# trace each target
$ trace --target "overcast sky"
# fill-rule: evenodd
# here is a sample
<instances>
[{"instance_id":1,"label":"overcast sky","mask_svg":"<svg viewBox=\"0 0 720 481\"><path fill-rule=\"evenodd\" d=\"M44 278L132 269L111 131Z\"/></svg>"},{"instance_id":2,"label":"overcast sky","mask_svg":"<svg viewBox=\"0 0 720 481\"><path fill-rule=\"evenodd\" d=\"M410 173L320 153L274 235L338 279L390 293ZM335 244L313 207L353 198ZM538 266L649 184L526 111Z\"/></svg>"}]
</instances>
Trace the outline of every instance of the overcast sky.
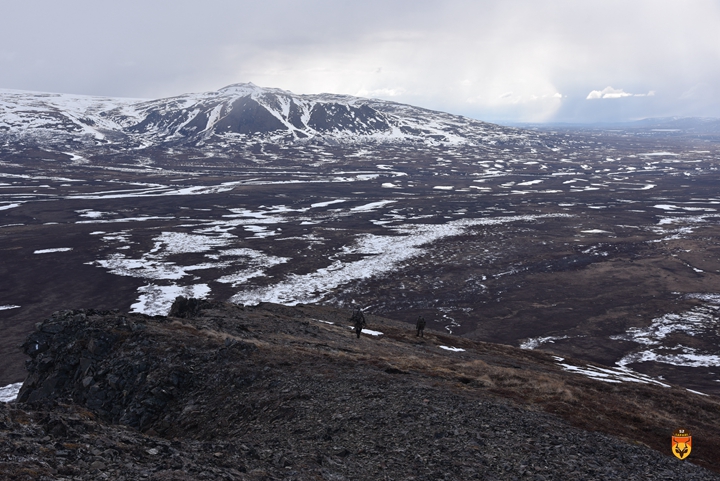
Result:
<instances>
[{"instance_id":1,"label":"overcast sky","mask_svg":"<svg viewBox=\"0 0 720 481\"><path fill-rule=\"evenodd\" d=\"M246 82L304 93L330 92L387 99L491 121L571 122L616 121L665 116L720 116L720 0L516 0L365 0L361 1L299 0L110 1L100 0L0 0L0 88L128 97L156 98L190 92L214 90L233 83Z\"/></svg>"}]
</instances>

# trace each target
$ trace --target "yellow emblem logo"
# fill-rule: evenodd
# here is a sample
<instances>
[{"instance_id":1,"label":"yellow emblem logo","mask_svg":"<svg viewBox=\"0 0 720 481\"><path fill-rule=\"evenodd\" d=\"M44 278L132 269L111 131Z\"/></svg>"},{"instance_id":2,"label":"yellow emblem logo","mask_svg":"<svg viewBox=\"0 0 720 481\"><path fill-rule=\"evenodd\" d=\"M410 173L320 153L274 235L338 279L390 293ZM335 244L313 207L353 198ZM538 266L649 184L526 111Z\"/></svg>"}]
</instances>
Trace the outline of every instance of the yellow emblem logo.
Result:
<instances>
[{"instance_id":1,"label":"yellow emblem logo","mask_svg":"<svg viewBox=\"0 0 720 481\"><path fill-rule=\"evenodd\" d=\"M682 460L689 456L692 448L692 439L690 431L683 429L677 429L672 436L672 453L678 458Z\"/></svg>"}]
</instances>

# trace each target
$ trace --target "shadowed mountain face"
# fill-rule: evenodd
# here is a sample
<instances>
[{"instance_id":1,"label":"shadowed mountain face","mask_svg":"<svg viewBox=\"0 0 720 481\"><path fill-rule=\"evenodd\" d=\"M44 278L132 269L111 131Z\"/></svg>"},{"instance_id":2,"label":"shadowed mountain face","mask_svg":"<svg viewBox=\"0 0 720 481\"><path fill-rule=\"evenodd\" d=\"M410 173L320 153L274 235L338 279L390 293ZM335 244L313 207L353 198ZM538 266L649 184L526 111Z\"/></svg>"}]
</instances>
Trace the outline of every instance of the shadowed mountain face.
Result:
<instances>
[{"instance_id":1,"label":"shadowed mountain face","mask_svg":"<svg viewBox=\"0 0 720 481\"><path fill-rule=\"evenodd\" d=\"M149 108L145 111L147 115L143 121L128 128L131 132L146 133L161 131L186 137L191 137L211 129L215 132L243 134L266 133L276 131L287 130L287 125L273 115L266 107L249 97L242 97L227 103L209 103L201 109L196 109L190 112L185 109L168 109L166 104ZM289 111L287 121L302 128L307 126L303 125L300 121L296 106L292 103L293 110ZM215 114L214 124L210 119Z\"/></svg>"},{"instance_id":2,"label":"shadowed mountain face","mask_svg":"<svg viewBox=\"0 0 720 481\"><path fill-rule=\"evenodd\" d=\"M265 133L285 129L285 125L260 104L252 99L248 98L240 98L232 103L228 113L214 125L215 130L220 132L245 134L254 133Z\"/></svg>"}]
</instances>

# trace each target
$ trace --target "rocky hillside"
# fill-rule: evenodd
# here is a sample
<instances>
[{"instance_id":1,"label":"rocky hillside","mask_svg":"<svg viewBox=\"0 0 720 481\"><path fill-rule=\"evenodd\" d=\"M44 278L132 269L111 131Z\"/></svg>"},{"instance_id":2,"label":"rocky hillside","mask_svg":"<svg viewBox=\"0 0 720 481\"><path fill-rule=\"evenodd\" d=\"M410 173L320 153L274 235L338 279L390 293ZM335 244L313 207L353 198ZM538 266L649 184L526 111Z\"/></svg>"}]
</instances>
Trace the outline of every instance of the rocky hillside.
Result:
<instances>
[{"instance_id":1,"label":"rocky hillside","mask_svg":"<svg viewBox=\"0 0 720 481\"><path fill-rule=\"evenodd\" d=\"M73 142L88 145L114 145L139 148L163 144L202 146L207 143L221 143L226 147L243 146L249 141L284 142L305 141L313 139L336 143L382 142L441 143L478 145L503 141L522 141L526 136L519 131L458 116L386 101L331 94L297 95L285 90L259 87L249 83L231 85L216 91L152 100L109 98L4 90L0 90L0 141L35 141L45 145Z\"/></svg>"},{"instance_id":2,"label":"rocky hillside","mask_svg":"<svg viewBox=\"0 0 720 481\"><path fill-rule=\"evenodd\" d=\"M720 403L680 388L638 383L605 383L567 372L548 354L467 340L430 331L421 339L403 323L368 315L368 328L358 340L347 324L347 311L313 306L265 304L253 307L183 300L174 305L170 317L81 310L58 312L37 326L22 347L30 357L29 374L16 403L0 404L0 470L10 479L149 479L166 480L223 479L349 480L410 479L420 480L519 479L558 480L578 479L720 479ZM680 425L693 431L695 445L688 463L670 456L670 433ZM569 359L563 366L588 367Z\"/></svg>"}]
</instances>

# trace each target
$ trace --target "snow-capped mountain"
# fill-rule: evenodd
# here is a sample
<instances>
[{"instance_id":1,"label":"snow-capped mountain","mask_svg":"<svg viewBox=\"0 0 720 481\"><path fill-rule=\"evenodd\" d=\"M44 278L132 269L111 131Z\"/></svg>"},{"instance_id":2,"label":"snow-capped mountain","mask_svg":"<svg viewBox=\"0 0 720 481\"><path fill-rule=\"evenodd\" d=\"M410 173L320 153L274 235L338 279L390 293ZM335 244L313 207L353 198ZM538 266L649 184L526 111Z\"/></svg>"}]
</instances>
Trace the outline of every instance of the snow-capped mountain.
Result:
<instances>
[{"instance_id":1,"label":"snow-capped mountain","mask_svg":"<svg viewBox=\"0 0 720 481\"><path fill-rule=\"evenodd\" d=\"M231 142L252 140L267 141L300 141L317 138L345 143L364 142L417 142L467 144L485 144L512 136L513 130L459 116L452 115L388 101L333 94L297 95L285 90L259 87L248 83L231 85L217 91L153 100L96 97L6 90L0 90L0 138L16 140L41 140L45 142L75 140L94 143L149 145L168 142L194 144L215 141Z\"/></svg>"}]
</instances>

